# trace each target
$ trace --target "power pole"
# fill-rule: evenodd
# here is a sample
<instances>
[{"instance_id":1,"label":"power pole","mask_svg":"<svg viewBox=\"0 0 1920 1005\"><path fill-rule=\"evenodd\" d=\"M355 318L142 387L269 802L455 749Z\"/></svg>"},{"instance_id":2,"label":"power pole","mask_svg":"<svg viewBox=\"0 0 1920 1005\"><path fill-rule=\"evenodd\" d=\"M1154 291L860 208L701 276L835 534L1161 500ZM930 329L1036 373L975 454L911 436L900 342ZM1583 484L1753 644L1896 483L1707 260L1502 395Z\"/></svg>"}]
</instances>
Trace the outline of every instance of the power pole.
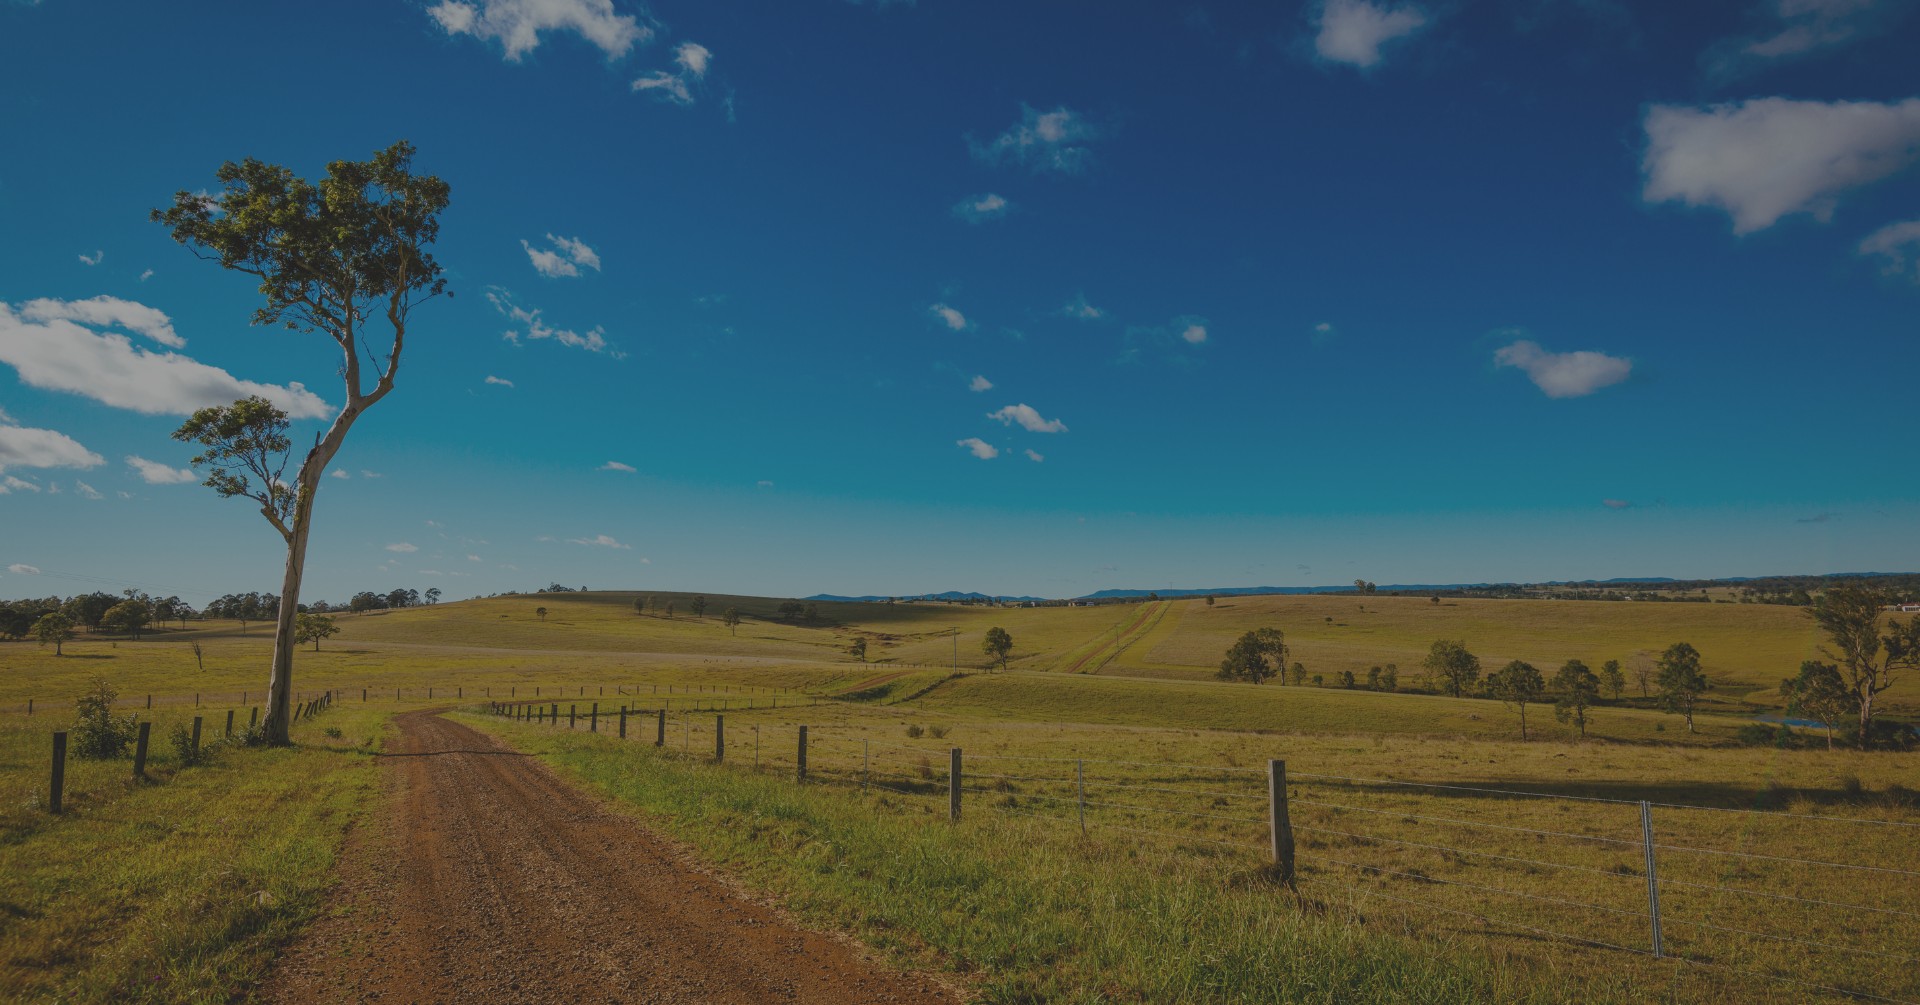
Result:
<instances>
[{"instance_id":1,"label":"power pole","mask_svg":"<svg viewBox=\"0 0 1920 1005\"><path fill-rule=\"evenodd\" d=\"M957 673L957 642L959 631L958 627L955 626L950 629L953 633L953 657L952 672Z\"/></svg>"}]
</instances>

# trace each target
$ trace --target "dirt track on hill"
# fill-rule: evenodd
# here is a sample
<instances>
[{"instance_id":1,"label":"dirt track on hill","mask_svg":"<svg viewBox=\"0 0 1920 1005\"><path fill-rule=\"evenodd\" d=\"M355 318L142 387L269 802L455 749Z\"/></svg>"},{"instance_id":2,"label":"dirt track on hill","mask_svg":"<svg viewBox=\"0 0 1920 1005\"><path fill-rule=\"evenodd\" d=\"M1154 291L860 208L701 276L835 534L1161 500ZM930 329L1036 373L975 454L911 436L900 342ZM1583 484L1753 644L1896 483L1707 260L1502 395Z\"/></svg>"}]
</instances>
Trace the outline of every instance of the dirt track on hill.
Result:
<instances>
[{"instance_id":1,"label":"dirt track on hill","mask_svg":"<svg viewBox=\"0 0 1920 1005\"><path fill-rule=\"evenodd\" d=\"M541 764L474 730L427 711L396 716L400 736L384 755L389 812L351 840L331 909L293 945L259 993L268 1002L553 1003L837 1003L952 1004L956 999L929 978L891 971L866 960L849 944L800 928L694 867L671 845L560 780Z\"/></svg>"}]
</instances>

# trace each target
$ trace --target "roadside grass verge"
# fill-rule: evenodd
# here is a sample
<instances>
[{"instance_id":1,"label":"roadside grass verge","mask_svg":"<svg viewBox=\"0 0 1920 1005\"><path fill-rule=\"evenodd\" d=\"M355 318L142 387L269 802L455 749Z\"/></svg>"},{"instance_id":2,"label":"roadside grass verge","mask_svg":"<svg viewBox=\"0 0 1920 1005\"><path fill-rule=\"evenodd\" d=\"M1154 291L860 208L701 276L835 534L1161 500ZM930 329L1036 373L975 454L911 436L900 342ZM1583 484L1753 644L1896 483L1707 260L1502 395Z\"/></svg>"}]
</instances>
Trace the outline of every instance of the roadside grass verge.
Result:
<instances>
[{"instance_id":1,"label":"roadside grass verge","mask_svg":"<svg viewBox=\"0 0 1920 1005\"><path fill-rule=\"evenodd\" d=\"M702 859L779 902L806 925L851 931L898 963L961 974L983 1002L1021 1002L1600 1002L1634 1000L1636 987L1605 974L1576 977L1558 968L1451 948L1448 936L1406 940L1371 931L1341 904L1303 913L1243 858L1165 850L1107 836L1082 838L1047 823L983 810L949 826L923 800L824 786L796 786L788 775L713 767L637 744L466 714L457 717L547 761L567 777L640 812L648 824L693 847Z\"/></svg>"},{"instance_id":2,"label":"roadside grass verge","mask_svg":"<svg viewBox=\"0 0 1920 1005\"><path fill-rule=\"evenodd\" d=\"M205 765L180 769L165 739L166 718L157 723L147 783L132 782L130 760L69 761L69 811L56 818L33 806L18 782L23 771L44 776L53 715L11 716L0 726L0 763L8 766L7 800L0 832L0 999L25 1002L226 1002L265 973L273 952L319 910L346 831L379 789L374 757L386 730L387 712L339 708L294 726L295 747L283 749L218 748ZM218 738L223 718L203 734L203 742Z\"/></svg>"}]
</instances>

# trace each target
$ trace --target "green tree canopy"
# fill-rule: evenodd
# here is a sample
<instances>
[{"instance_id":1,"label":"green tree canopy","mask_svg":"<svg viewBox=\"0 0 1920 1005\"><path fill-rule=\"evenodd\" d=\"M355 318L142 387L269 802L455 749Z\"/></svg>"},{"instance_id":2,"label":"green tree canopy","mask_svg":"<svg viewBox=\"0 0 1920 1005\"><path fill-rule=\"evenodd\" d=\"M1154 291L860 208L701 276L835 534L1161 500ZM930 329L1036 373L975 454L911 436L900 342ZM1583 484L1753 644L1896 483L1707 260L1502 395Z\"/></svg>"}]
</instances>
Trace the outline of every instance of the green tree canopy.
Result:
<instances>
[{"instance_id":1,"label":"green tree canopy","mask_svg":"<svg viewBox=\"0 0 1920 1005\"><path fill-rule=\"evenodd\" d=\"M1897 619L1882 633L1883 607L1891 602L1884 592L1861 584L1846 584L1829 589L1808 612L1830 641L1822 650L1835 664L1856 702L1861 742L1864 747L1873 741L1876 698L1906 673L1920 668L1920 617L1900 623Z\"/></svg>"},{"instance_id":2,"label":"green tree canopy","mask_svg":"<svg viewBox=\"0 0 1920 1005\"><path fill-rule=\"evenodd\" d=\"M1581 737L1585 737L1588 718L1587 710L1598 701L1602 681L1581 660L1575 659L1566 662L1555 674L1554 684L1560 693L1555 702L1555 718L1562 723L1572 721L1577 727Z\"/></svg>"},{"instance_id":3,"label":"green tree canopy","mask_svg":"<svg viewBox=\"0 0 1920 1005\"><path fill-rule=\"evenodd\" d=\"M1680 642L1669 646L1656 661L1657 681L1663 706L1667 711L1683 715L1690 733L1695 732L1694 713L1698 700L1711 686L1704 673L1701 655L1690 643Z\"/></svg>"},{"instance_id":4,"label":"green tree canopy","mask_svg":"<svg viewBox=\"0 0 1920 1005\"><path fill-rule=\"evenodd\" d=\"M1014 644L1012 637L1004 628L996 626L987 630L982 642L982 650L999 663L1003 670L1007 668L1008 656Z\"/></svg>"},{"instance_id":5,"label":"green tree canopy","mask_svg":"<svg viewBox=\"0 0 1920 1005\"><path fill-rule=\"evenodd\" d=\"M1480 659L1465 648L1464 641L1438 640L1431 644L1429 653L1422 664L1432 674L1439 677L1448 694L1458 698L1478 681L1481 671Z\"/></svg>"},{"instance_id":6,"label":"green tree canopy","mask_svg":"<svg viewBox=\"0 0 1920 1005\"><path fill-rule=\"evenodd\" d=\"M1220 679L1246 681L1256 685L1281 674L1287 663L1289 652L1283 632L1278 628L1266 627L1245 632L1225 654L1217 674Z\"/></svg>"},{"instance_id":7,"label":"green tree canopy","mask_svg":"<svg viewBox=\"0 0 1920 1005\"><path fill-rule=\"evenodd\" d=\"M62 655L62 647L64 642L72 639L75 634L74 623L66 614L55 611L42 616L33 624L32 631L43 646L49 643L53 644L56 650L56 656Z\"/></svg>"},{"instance_id":8,"label":"green tree canopy","mask_svg":"<svg viewBox=\"0 0 1920 1005\"><path fill-rule=\"evenodd\" d=\"M1796 677L1782 680L1779 690L1786 702L1788 714L1811 717L1822 723L1826 731L1828 750L1833 749L1836 723L1857 714L1859 698L1836 665L1815 660L1803 661Z\"/></svg>"},{"instance_id":9,"label":"green tree canopy","mask_svg":"<svg viewBox=\"0 0 1920 1005\"><path fill-rule=\"evenodd\" d=\"M1519 714L1523 741L1527 739L1527 704L1537 701L1545 690L1545 680L1537 668L1523 661L1513 660L1487 678L1487 686L1489 691L1508 705L1517 708Z\"/></svg>"}]
</instances>

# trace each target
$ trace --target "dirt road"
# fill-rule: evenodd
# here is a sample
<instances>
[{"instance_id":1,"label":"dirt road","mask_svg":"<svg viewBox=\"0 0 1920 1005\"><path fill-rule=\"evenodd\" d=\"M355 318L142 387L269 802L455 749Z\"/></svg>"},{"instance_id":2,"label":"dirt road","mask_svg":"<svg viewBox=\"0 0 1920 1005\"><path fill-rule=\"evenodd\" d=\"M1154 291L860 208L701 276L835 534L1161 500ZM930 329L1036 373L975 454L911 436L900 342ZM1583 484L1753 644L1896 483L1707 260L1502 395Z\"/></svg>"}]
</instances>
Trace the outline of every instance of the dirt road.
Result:
<instances>
[{"instance_id":1,"label":"dirt road","mask_svg":"<svg viewBox=\"0 0 1920 1005\"><path fill-rule=\"evenodd\" d=\"M670 845L561 781L538 762L430 711L398 715L399 738L385 755L390 812L352 841L332 910L309 929L286 954L260 994L269 1002L654 1003L953 1003L955 999L930 979L884 970L841 941L800 929L694 868Z\"/></svg>"}]
</instances>

